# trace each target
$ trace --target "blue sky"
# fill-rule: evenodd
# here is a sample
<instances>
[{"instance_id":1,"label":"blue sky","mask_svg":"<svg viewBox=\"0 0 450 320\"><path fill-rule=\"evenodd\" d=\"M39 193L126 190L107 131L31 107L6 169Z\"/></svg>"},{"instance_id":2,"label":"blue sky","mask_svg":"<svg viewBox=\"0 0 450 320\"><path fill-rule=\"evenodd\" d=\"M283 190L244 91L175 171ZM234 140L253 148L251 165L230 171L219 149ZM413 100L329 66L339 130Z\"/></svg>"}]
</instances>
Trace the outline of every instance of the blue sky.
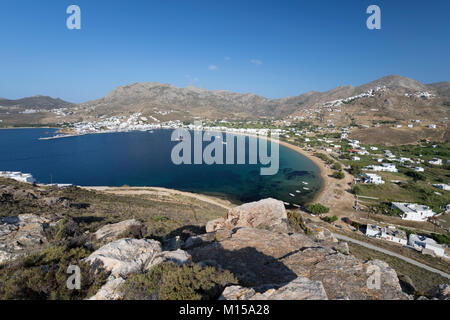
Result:
<instances>
[{"instance_id":1,"label":"blue sky","mask_svg":"<svg viewBox=\"0 0 450 320\"><path fill-rule=\"evenodd\" d=\"M448 23L450 1L364 0L267 1L259 0L220 1L172 0L157 1L133 0L123 1L115 0L0 0L0 97L17 98L39 94L48 95L74 102L81 102L102 97L115 87L132 82L156 81L183 87L190 84L212 90L222 89L239 92L251 92L271 98L297 95L311 90L324 91L340 85L358 85L391 74L404 75L425 83L450 80L450 27ZM82 30L68 30L66 26L66 8L73 3L80 6L82 13ZM382 30L367 30L365 9L373 3L381 7Z\"/></svg>"}]
</instances>

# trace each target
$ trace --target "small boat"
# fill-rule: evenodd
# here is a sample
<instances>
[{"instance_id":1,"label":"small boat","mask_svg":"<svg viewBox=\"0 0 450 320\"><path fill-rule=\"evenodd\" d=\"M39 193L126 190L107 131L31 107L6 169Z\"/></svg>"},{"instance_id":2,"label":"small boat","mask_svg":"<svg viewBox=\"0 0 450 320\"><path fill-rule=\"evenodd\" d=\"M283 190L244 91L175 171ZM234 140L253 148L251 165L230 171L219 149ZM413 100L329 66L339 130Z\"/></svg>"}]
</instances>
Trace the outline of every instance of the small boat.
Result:
<instances>
[{"instance_id":1,"label":"small boat","mask_svg":"<svg viewBox=\"0 0 450 320\"><path fill-rule=\"evenodd\" d=\"M301 193L301 191L300 190L296 190L296 193Z\"/></svg>"},{"instance_id":2,"label":"small boat","mask_svg":"<svg viewBox=\"0 0 450 320\"><path fill-rule=\"evenodd\" d=\"M226 145L228 143L225 141L223 141L222 144Z\"/></svg>"},{"instance_id":3,"label":"small boat","mask_svg":"<svg viewBox=\"0 0 450 320\"><path fill-rule=\"evenodd\" d=\"M310 183L306 182L302 182L303 184L308 185Z\"/></svg>"},{"instance_id":4,"label":"small boat","mask_svg":"<svg viewBox=\"0 0 450 320\"><path fill-rule=\"evenodd\" d=\"M302 188L305 190L311 190L309 188L305 187Z\"/></svg>"},{"instance_id":5,"label":"small boat","mask_svg":"<svg viewBox=\"0 0 450 320\"><path fill-rule=\"evenodd\" d=\"M284 204L289 206L291 204L287 202L283 202Z\"/></svg>"},{"instance_id":6,"label":"small boat","mask_svg":"<svg viewBox=\"0 0 450 320\"><path fill-rule=\"evenodd\" d=\"M176 140L179 141L183 141L183 139L184 138L180 137Z\"/></svg>"},{"instance_id":7,"label":"small boat","mask_svg":"<svg viewBox=\"0 0 450 320\"><path fill-rule=\"evenodd\" d=\"M291 193L288 194L292 197L295 197L295 195Z\"/></svg>"}]
</instances>

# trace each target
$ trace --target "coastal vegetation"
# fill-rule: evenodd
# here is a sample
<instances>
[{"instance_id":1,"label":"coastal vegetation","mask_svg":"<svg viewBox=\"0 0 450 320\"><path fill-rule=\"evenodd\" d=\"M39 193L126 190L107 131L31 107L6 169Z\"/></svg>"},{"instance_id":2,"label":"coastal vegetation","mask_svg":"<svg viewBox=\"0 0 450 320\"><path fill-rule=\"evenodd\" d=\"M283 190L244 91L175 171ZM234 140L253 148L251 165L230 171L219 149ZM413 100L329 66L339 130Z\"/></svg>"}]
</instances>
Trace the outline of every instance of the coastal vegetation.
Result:
<instances>
[{"instance_id":1,"label":"coastal vegetation","mask_svg":"<svg viewBox=\"0 0 450 320\"><path fill-rule=\"evenodd\" d=\"M228 271L218 271L213 266L201 267L196 264L178 266L172 263L162 263L143 274L134 275L128 278L121 289L124 296L124 300L208 300L217 299L227 285L237 285L239 281Z\"/></svg>"},{"instance_id":2,"label":"coastal vegetation","mask_svg":"<svg viewBox=\"0 0 450 320\"><path fill-rule=\"evenodd\" d=\"M307 204L305 207L307 211L313 214L319 214L317 215L329 213L330 210L331 209L325 206L320 203L316 203L314 204Z\"/></svg>"},{"instance_id":3,"label":"coastal vegetation","mask_svg":"<svg viewBox=\"0 0 450 320\"><path fill-rule=\"evenodd\" d=\"M332 177L336 179L343 179L345 178L345 174L341 171L335 171L332 173Z\"/></svg>"}]
</instances>

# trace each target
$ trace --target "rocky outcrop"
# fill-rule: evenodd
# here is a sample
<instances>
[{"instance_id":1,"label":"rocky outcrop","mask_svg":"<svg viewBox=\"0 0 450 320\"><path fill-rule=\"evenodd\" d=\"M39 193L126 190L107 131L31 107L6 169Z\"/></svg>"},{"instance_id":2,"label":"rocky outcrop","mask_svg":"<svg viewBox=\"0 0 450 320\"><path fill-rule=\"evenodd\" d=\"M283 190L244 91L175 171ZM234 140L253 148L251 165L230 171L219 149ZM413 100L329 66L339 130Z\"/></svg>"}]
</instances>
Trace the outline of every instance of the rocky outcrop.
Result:
<instances>
[{"instance_id":1,"label":"rocky outcrop","mask_svg":"<svg viewBox=\"0 0 450 320\"><path fill-rule=\"evenodd\" d=\"M84 260L91 264L95 270L101 268L111 273L111 275L116 278L120 277L125 278L130 274L139 273L143 272L145 268L161 251L161 245L158 241L143 239L121 239L107 244L94 252Z\"/></svg>"},{"instance_id":2,"label":"rocky outcrop","mask_svg":"<svg viewBox=\"0 0 450 320\"><path fill-rule=\"evenodd\" d=\"M19 201L34 200L38 198L35 192L28 190L12 186L0 186L0 202Z\"/></svg>"},{"instance_id":3,"label":"rocky outcrop","mask_svg":"<svg viewBox=\"0 0 450 320\"><path fill-rule=\"evenodd\" d=\"M427 292L427 296L432 299L445 300L450 300L450 285L448 284L442 284L440 285L435 287L431 289Z\"/></svg>"},{"instance_id":4,"label":"rocky outcrop","mask_svg":"<svg viewBox=\"0 0 450 320\"><path fill-rule=\"evenodd\" d=\"M121 239L110 243L93 252L90 256L85 259L96 270L102 269L111 273L106 284L101 287L97 293L89 299L92 300L119 300L124 297L120 289L128 276L144 272L149 270L160 263L169 262L174 263L180 266L191 261L191 256L186 252L180 249L173 251L161 251L161 245L158 241L143 239Z\"/></svg>"},{"instance_id":5,"label":"rocky outcrop","mask_svg":"<svg viewBox=\"0 0 450 320\"><path fill-rule=\"evenodd\" d=\"M95 295L89 298L89 300L119 300L123 298L123 295L120 290L121 286L125 283L125 280L119 277L119 278L112 279L108 281L105 285L103 285Z\"/></svg>"},{"instance_id":6,"label":"rocky outcrop","mask_svg":"<svg viewBox=\"0 0 450 320\"><path fill-rule=\"evenodd\" d=\"M102 227L96 231L94 235L97 240L102 241L110 241L115 240L121 235L127 232L132 232L135 230L141 233L140 230L146 227L142 223L134 219L122 221L114 224L109 224Z\"/></svg>"},{"instance_id":7,"label":"rocky outcrop","mask_svg":"<svg viewBox=\"0 0 450 320\"><path fill-rule=\"evenodd\" d=\"M396 272L385 263L378 260L365 262L349 255L348 246L337 241L329 230L312 226L314 232L310 237L305 234L281 232L288 227L284 221L285 211L276 200L271 199L241 206L230 211L226 219L216 220L208 224L209 233L189 238L183 246L192 256L193 261L205 265L212 265L220 269L230 270L238 279L241 285L255 289L254 295L247 289L234 287L223 293L231 297L241 295L262 298L277 298L279 294L290 299L307 297L292 289L298 279L305 279L322 284L328 299L410 299L411 297L402 291ZM271 288L276 291L266 292ZM258 296L258 292L266 295ZM276 223L270 223L272 218ZM267 288L261 292L261 287Z\"/></svg>"},{"instance_id":8,"label":"rocky outcrop","mask_svg":"<svg viewBox=\"0 0 450 320\"><path fill-rule=\"evenodd\" d=\"M186 251L179 249L178 250L172 251L165 251L158 254L145 266L144 270L149 270L153 267L160 263L169 262L182 266L183 264L190 263L192 258L191 257Z\"/></svg>"},{"instance_id":9,"label":"rocky outcrop","mask_svg":"<svg viewBox=\"0 0 450 320\"><path fill-rule=\"evenodd\" d=\"M47 242L45 231L49 226L50 220L46 218L31 214L17 215L19 216L3 217L0 218L0 263L8 261L27 254L31 251L38 248L43 244Z\"/></svg>"},{"instance_id":10,"label":"rocky outcrop","mask_svg":"<svg viewBox=\"0 0 450 320\"><path fill-rule=\"evenodd\" d=\"M255 288L246 288L239 286L231 286L226 288L219 299L222 300L328 300L325 290L321 282L317 281L312 281L303 277L298 277L284 286L271 285Z\"/></svg>"},{"instance_id":11,"label":"rocky outcrop","mask_svg":"<svg viewBox=\"0 0 450 320\"><path fill-rule=\"evenodd\" d=\"M288 232L287 214L283 202L269 198L256 202L245 204L229 210L226 218L221 218L208 222L206 226L206 231L211 232L222 229L233 229L237 227L247 227L263 229L281 232Z\"/></svg>"}]
</instances>

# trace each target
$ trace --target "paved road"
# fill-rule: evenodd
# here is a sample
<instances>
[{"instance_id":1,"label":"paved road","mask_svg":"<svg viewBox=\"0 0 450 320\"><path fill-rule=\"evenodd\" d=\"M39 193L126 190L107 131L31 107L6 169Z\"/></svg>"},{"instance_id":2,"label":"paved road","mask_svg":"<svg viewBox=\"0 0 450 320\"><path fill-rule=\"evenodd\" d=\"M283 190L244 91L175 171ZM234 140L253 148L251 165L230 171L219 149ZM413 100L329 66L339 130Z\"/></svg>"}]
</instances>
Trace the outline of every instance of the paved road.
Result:
<instances>
[{"instance_id":1,"label":"paved road","mask_svg":"<svg viewBox=\"0 0 450 320\"><path fill-rule=\"evenodd\" d=\"M450 275L444 272L426 265L409 258L403 256L385 249L377 247L368 243L362 242L346 236L339 234L332 233L338 239L345 241L352 242L361 246L374 250L381 252L385 254L390 255L405 261L409 263L422 268L431 272L437 273L444 277L450 279Z\"/></svg>"}]
</instances>

